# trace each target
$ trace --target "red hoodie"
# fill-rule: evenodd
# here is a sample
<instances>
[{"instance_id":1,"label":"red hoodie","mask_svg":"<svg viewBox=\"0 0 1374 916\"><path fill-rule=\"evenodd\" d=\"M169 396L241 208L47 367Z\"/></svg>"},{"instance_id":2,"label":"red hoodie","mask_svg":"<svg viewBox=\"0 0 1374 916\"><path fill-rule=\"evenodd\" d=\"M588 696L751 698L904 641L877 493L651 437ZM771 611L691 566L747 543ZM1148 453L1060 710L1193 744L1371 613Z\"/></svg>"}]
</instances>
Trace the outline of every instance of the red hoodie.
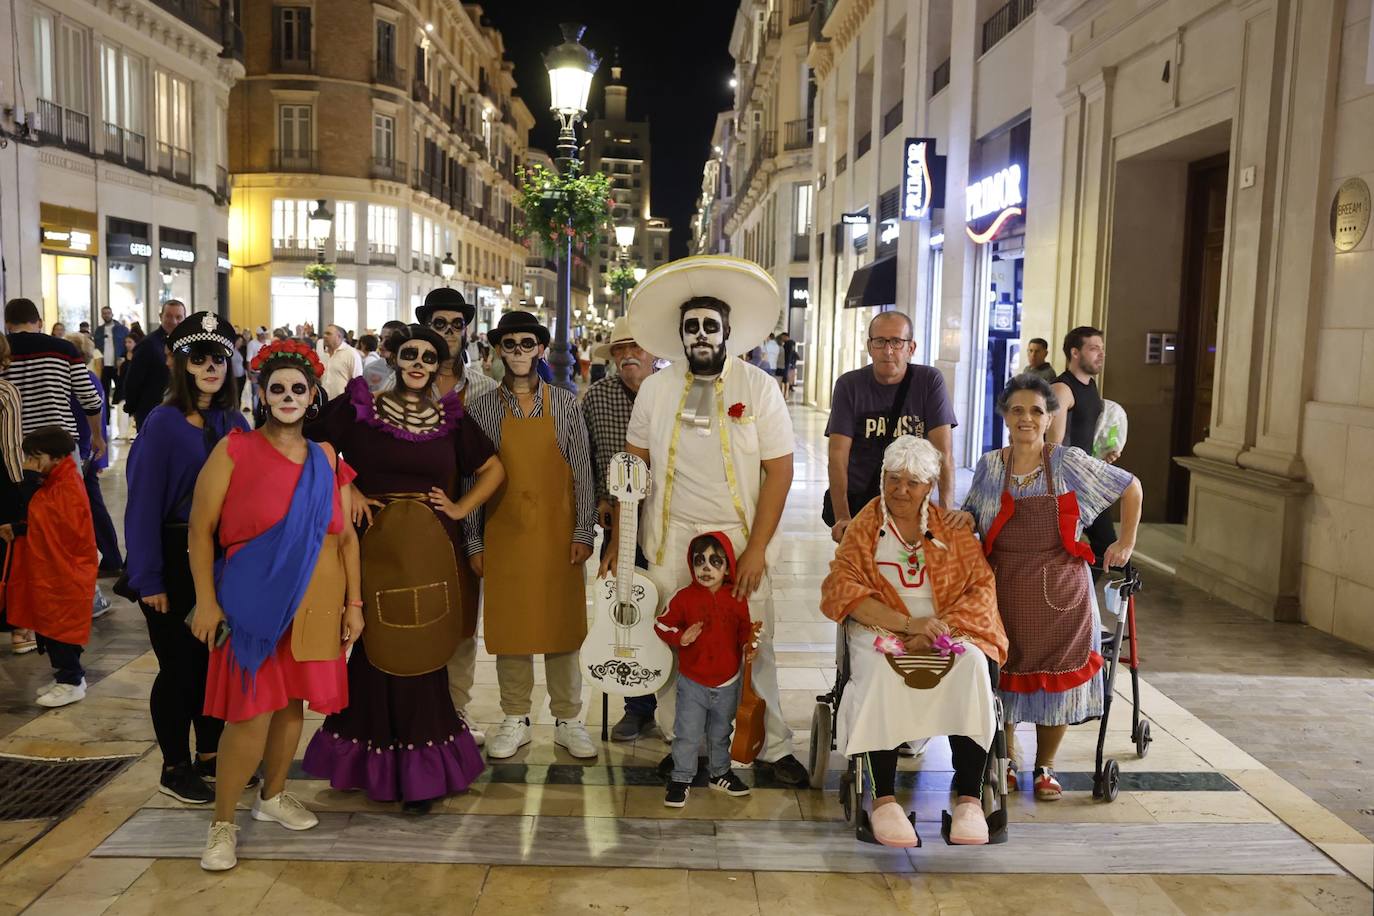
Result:
<instances>
[{"instance_id":1,"label":"red hoodie","mask_svg":"<svg viewBox=\"0 0 1374 916\"><path fill-rule=\"evenodd\" d=\"M656 620L655 631L662 640L678 649L680 674L706 687L718 687L739 674L745 649L752 641L752 624L747 601L734 598L730 589L735 577L735 559L730 541L723 533L711 531L710 535L719 543L727 559L728 573L715 594L694 580L673 596L666 611ZM684 648L681 644L682 634L688 627L700 621L705 624L695 641ZM686 560L691 568L690 554Z\"/></svg>"}]
</instances>

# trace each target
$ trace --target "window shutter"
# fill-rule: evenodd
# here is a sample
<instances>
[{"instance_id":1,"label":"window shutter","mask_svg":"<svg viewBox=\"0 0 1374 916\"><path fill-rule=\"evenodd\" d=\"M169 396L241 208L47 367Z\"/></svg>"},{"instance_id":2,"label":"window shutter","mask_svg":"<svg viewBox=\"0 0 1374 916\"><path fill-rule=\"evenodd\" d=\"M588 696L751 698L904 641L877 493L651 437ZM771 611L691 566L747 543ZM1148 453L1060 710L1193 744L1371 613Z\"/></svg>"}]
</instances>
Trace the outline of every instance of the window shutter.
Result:
<instances>
[{"instance_id":1,"label":"window shutter","mask_svg":"<svg viewBox=\"0 0 1374 916\"><path fill-rule=\"evenodd\" d=\"M299 24L299 59L304 62L311 62L312 52L312 12L309 7L298 8L297 14Z\"/></svg>"}]
</instances>

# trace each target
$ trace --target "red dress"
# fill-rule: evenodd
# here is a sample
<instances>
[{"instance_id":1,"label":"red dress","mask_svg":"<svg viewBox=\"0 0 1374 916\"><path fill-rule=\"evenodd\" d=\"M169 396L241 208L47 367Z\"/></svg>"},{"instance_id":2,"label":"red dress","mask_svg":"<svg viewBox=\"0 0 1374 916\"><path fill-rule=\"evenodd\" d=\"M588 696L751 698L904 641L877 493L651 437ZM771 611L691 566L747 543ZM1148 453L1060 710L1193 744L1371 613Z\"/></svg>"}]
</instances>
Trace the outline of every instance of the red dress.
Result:
<instances>
[{"instance_id":1,"label":"red dress","mask_svg":"<svg viewBox=\"0 0 1374 916\"><path fill-rule=\"evenodd\" d=\"M232 722L240 722L284 708L290 699L306 700L312 710L325 714L339 712L348 705L346 658L342 652L334 660L297 662L291 650L291 631L289 627L274 651L260 667L248 692L243 689L243 674L227 644L212 650L209 663L204 714ZM252 539L280 521L289 506L303 466L283 456L261 433L236 430L229 432L227 449L234 466L219 522L219 540L230 556L246 541ZM338 460L333 515L326 532L338 535L345 524L339 491L357 476L342 459Z\"/></svg>"}]
</instances>

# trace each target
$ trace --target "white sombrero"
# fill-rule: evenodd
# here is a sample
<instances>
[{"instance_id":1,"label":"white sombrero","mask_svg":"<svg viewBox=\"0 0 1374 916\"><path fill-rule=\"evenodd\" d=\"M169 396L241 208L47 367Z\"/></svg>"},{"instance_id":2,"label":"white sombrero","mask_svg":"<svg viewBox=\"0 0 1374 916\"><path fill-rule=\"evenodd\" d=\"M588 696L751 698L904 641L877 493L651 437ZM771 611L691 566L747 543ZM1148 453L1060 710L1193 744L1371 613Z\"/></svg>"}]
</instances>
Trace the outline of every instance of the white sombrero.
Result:
<instances>
[{"instance_id":1,"label":"white sombrero","mask_svg":"<svg viewBox=\"0 0 1374 916\"><path fill-rule=\"evenodd\" d=\"M708 296L721 300L730 306L730 337L726 344L729 356L742 355L762 343L777 325L781 302L775 281L762 267L751 261L729 255L696 255L672 262L652 271L633 290L627 315L632 335L642 348L658 357L676 359L683 353L679 329L682 304L693 297Z\"/></svg>"}]
</instances>

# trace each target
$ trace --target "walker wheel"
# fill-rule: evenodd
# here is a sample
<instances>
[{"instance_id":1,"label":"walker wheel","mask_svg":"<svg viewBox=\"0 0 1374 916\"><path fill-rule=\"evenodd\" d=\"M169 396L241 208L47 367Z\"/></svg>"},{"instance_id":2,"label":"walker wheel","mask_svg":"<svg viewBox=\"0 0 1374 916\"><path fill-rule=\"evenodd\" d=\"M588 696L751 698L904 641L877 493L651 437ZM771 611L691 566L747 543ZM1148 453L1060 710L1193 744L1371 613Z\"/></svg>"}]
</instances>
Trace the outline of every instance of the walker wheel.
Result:
<instances>
[{"instance_id":1,"label":"walker wheel","mask_svg":"<svg viewBox=\"0 0 1374 916\"><path fill-rule=\"evenodd\" d=\"M809 748L808 767L809 783L811 787L819 791L824 789L826 772L833 743L831 732L832 726L832 710L829 704L817 701L813 711Z\"/></svg>"},{"instance_id":2,"label":"walker wheel","mask_svg":"<svg viewBox=\"0 0 1374 916\"><path fill-rule=\"evenodd\" d=\"M1104 765L1102 777L1104 800L1109 803L1115 801L1118 796L1120 785L1120 774L1119 767L1115 759L1108 759Z\"/></svg>"},{"instance_id":3,"label":"walker wheel","mask_svg":"<svg viewBox=\"0 0 1374 916\"><path fill-rule=\"evenodd\" d=\"M1138 758L1143 758L1147 756L1150 746L1152 740L1150 730L1150 724L1148 720L1143 720L1140 723L1135 736L1135 745Z\"/></svg>"}]
</instances>

